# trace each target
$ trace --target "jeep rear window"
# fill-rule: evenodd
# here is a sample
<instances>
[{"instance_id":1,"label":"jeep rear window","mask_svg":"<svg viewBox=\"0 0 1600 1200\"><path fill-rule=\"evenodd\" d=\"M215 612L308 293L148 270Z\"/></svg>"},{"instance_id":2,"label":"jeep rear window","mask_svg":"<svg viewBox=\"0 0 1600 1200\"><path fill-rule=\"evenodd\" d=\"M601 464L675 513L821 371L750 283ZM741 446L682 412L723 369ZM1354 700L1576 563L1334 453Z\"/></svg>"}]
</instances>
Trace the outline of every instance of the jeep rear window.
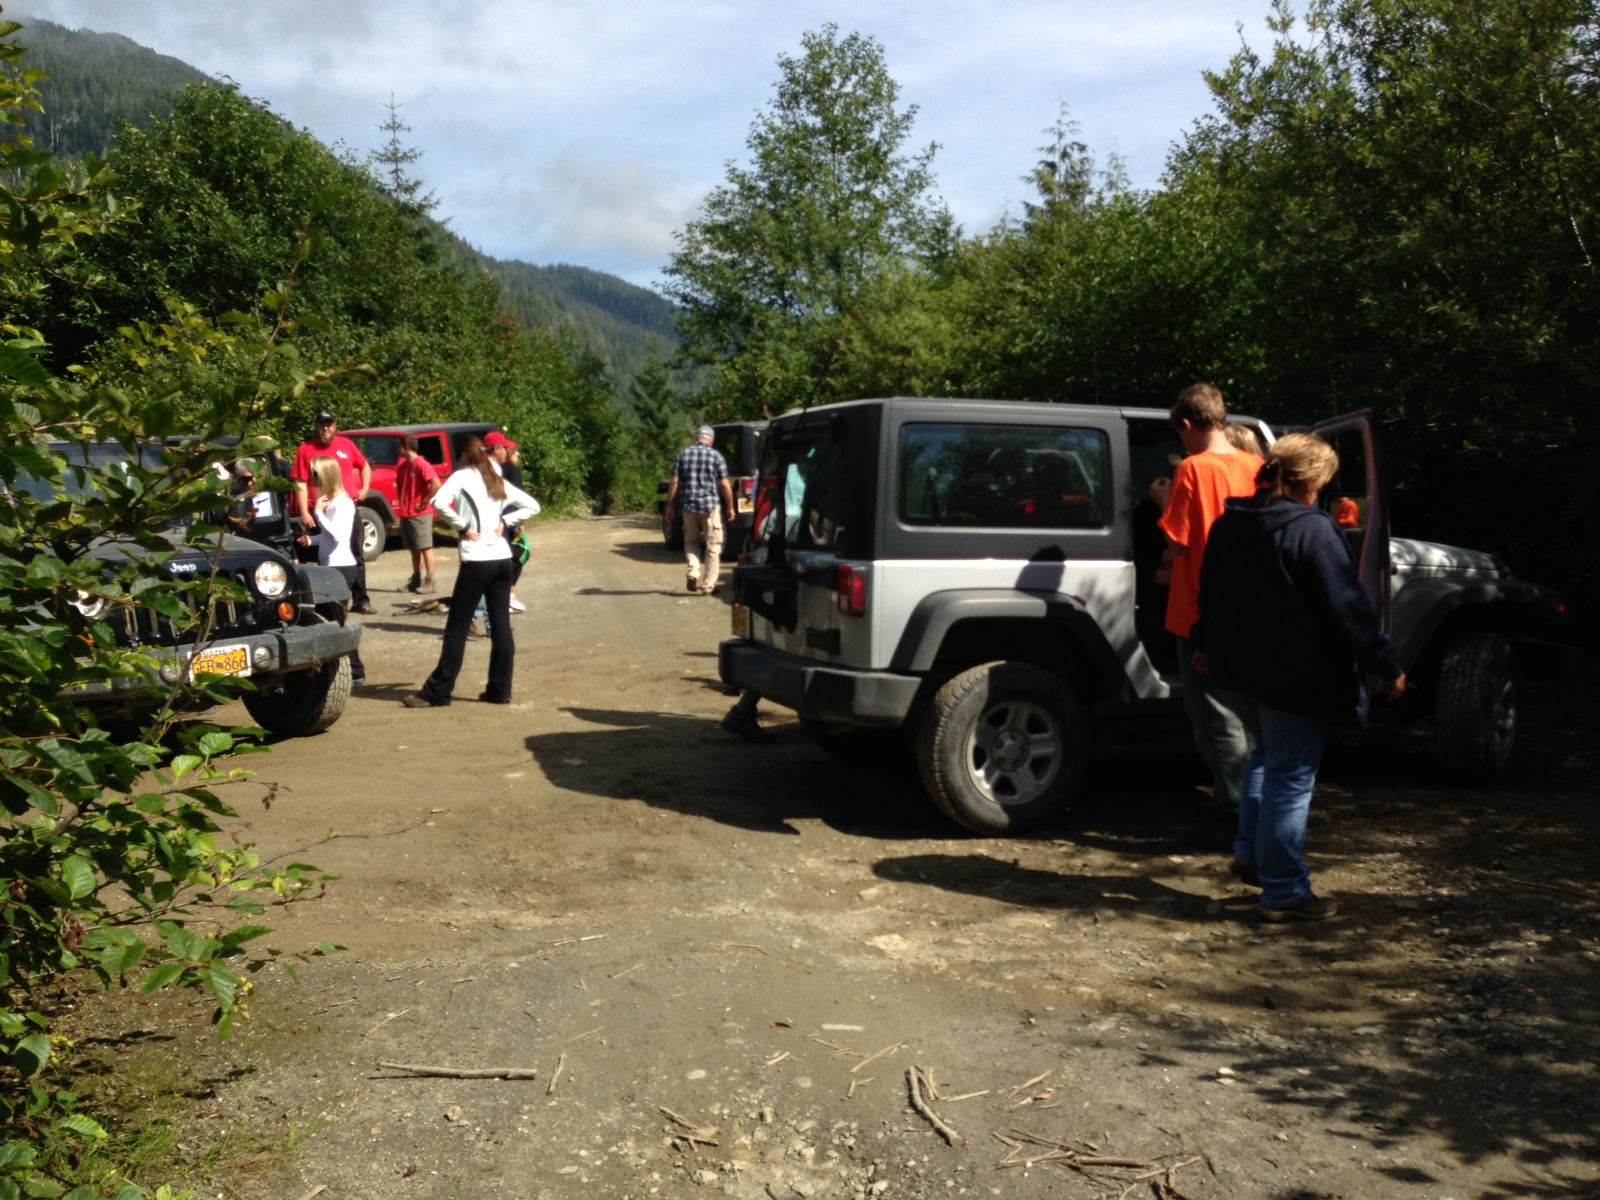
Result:
<instances>
[{"instance_id":1,"label":"jeep rear window","mask_svg":"<svg viewBox=\"0 0 1600 1200\"><path fill-rule=\"evenodd\" d=\"M764 470L768 487L781 489L781 496L773 496L773 509L782 508L786 543L793 548L835 546L843 533L846 507L847 452L827 427L789 434L768 450L769 462ZM770 522L762 528L763 540L772 535Z\"/></svg>"},{"instance_id":2,"label":"jeep rear window","mask_svg":"<svg viewBox=\"0 0 1600 1200\"><path fill-rule=\"evenodd\" d=\"M1109 512L1109 450L1105 433L1092 429L996 424L908 424L901 429L898 516L908 525L946 527L1104 529Z\"/></svg>"}]
</instances>

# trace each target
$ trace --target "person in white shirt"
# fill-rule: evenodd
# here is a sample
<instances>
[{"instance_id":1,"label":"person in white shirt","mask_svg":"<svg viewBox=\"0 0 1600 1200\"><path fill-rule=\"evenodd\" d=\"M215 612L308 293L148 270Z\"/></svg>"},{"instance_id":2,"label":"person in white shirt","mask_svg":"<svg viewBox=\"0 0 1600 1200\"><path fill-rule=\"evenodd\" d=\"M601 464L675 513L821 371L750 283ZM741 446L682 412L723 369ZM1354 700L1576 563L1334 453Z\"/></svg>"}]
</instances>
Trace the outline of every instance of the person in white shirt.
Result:
<instances>
[{"instance_id":1,"label":"person in white shirt","mask_svg":"<svg viewBox=\"0 0 1600 1200\"><path fill-rule=\"evenodd\" d=\"M478 699L487 703L510 704L515 650L509 608L514 556L508 537L520 523L540 513L540 504L520 489L506 482L486 453L481 439L467 438L460 453L461 466L439 488L432 501L439 518L459 533L459 565L438 665L419 691L402 700L407 707L422 708L450 705L475 608L481 598L487 598L491 643L488 686Z\"/></svg>"},{"instance_id":2,"label":"person in white shirt","mask_svg":"<svg viewBox=\"0 0 1600 1200\"><path fill-rule=\"evenodd\" d=\"M321 456L311 460L310 471L318 491L314 509L318 532L298 539L301 545L316 545L319 564L338 570L350 585L354 596L357 564L350 539L356 518L356 504L344 489L340 464L333 457ZM365 684L364 666L357 649L351 653L352 683L358 685Z\"/></svg>"}]
</instances>

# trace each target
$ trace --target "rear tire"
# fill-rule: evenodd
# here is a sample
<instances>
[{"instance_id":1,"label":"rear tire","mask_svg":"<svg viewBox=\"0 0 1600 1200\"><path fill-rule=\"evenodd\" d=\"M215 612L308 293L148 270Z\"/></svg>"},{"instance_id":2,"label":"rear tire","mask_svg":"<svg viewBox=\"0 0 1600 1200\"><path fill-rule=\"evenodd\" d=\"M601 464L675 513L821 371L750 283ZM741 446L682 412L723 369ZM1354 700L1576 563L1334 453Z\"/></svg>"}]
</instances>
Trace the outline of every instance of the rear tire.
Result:
<instances>
[{"instance_id":1,"label":"rear tire","mask_svg":"<svg viewBox=\"0 0 1600 1200\"><path fill-rule=\"evenodd\" d=\"M319 669L299 672L286 680L282 691L271 694L248 693L242 698L249 714L261 727L278 736L295 737L320 733L331 727L342 715L351 692L353 671L349 655L330 663L323 663Z\"/></svg>"},{"instance_id":2,"label":"rear tire","mask_svg":"<svg viewBox=\"0 0 1600 1200\"><path fill-rule=\"evenodd\" d=\"M1448 646L1440 670L1435 717L1440 764L1446 775L1460 782L1505 781L1514 767L1520 721L1521 672L1516 649L1506 635L1488 631L1475 631L1458 635Z\"/></svg>"},{"instance_id":3,"label":"rear tire","mask_svg":"<svg viewBox=\"0 0 1600 1200\"><path fill-rule=\"evenodd\" d=\"M1061 817L1083 784L1089 757L1089 727L1082 705L1062 679L1029 663L994 662L958 674L939 689L919 731L917 758L924 785L937 806L960 825L982 834L1015 834L1042 827Z\"/></svg>"},{"instance_id":4,"label":"rear tire","mask_svg":"<svg viewBox=\"0 0 1600 1200\"><path fill-rule=\"evenodd\" d=\"M676 514L676 519L670 522L667 521L664 509L660 514L661 530L665 546L673 551L681 551L684 546L684 532L681 513Z\"/></svg>"},{"instance_id":5,"label":"rear tire","mask_svg":"<svg viewBox=\"0 0 1600 1200\"><path fill-rule=\"evenodd\" d=\"M372 509L364 506L357 508L357 515L361 525L361 545L363 560L369 563L379 558L385 552L387 541L387 530L382 516Z\"/></svg>"}]
</instances>

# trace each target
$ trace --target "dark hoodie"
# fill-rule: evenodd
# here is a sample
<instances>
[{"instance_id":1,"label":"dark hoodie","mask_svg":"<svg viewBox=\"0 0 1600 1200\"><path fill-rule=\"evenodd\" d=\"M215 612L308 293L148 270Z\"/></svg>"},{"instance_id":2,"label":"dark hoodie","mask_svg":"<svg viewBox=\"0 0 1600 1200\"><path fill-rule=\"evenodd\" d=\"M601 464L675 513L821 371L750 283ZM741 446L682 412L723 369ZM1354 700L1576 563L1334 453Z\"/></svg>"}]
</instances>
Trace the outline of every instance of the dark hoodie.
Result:
<instances>
[{"instance_id":1,"label":"dark hoodie","mask_svg":"<svg viewBox=\"0 0 1600 1200\"><path fill-rule=\"evenodd\" d=\"M1254 498L1230 500L1210 532L1201 578L1200 619L1190 639L1207 654L1210 677L1218 688L1234 691L1275 709L1337 721L1365 720L1367 703L1363 669L1391 681L1403 674L1394 647L1382 630L1376 609L1361 584L1345 538L1331 516L1317 508L1286 499L1273 504Z\"/></svg>"}]
</instances>

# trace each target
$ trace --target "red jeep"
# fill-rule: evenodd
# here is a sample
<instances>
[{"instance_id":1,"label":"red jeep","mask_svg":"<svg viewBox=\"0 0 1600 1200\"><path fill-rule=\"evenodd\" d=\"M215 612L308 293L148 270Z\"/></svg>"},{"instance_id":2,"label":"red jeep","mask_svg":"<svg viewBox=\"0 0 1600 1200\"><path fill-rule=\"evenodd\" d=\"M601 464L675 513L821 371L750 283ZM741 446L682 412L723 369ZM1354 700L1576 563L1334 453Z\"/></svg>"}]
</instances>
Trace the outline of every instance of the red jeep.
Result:
<instances>
[{"instance_id":1,"label":"red jeep","mask_svg":"<svg viewBox=\"0 0 1600 1200\"><path fill-rule=\"evenodd\" d=\"M441 481L456 469L461 446L468 437L484 437L499 426L483 423L434 423L397 425L340 432L358 446L372 467L370 492L357 511L363 525L363 554L366 561L374 561L384 552L389 537L397 535L395 471L400 459L400 440L406 433L417 436L419 455L435 467Z\"/></svg>"}]
</instances>

